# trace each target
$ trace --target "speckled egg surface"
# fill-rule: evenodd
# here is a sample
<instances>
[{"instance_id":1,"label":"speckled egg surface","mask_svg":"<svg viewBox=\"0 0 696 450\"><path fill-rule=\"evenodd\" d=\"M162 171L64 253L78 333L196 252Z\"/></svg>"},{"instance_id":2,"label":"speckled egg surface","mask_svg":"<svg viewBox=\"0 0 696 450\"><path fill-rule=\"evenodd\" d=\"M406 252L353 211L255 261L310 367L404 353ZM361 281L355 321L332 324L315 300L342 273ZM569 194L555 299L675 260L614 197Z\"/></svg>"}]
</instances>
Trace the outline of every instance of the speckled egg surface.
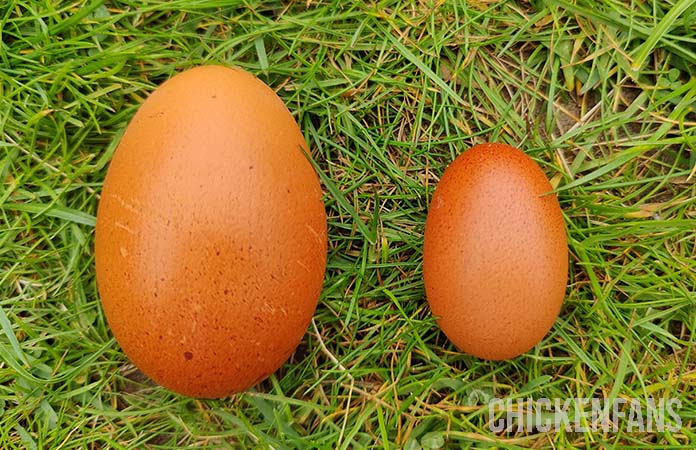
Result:
<instances>
[{"instance_id":1,"label":"speckled egg surface","mask_svg":"<svg viewBox=\"0 0 696 450\"><path fill-rule=\"evenodd\" d=\"M433 195L426 222L424 246L424 277L427 299L440 327L451 341L462 351L484 359L499 360L512 358L530 350L548 333L559 313L565 293L568 267L567 240L560 206L543 171L531 158L516 148L503 144L490 143L477 145L459 155L445 171Z\"/></svg>"},{"instance_id":2,"label":"speckled egg surface","mask_svg":"<svg viewBox=\"0 0 696 450\"><path fill-rule=\"evenodd\" d=\"M318 177L306 155L308 147L293 117L278 96L262 82L247 72L220 66L204 66L182 72L164 83L143 103L128 126L116 150L106 176L97 215L95 252L98 288L108 323L126 355L147 375L165 387L187 396L213 398L242 391L270 375L284 363L298 345L315 310L324 276L327 246L326 219Z\"/></svg>"}]
</instances>

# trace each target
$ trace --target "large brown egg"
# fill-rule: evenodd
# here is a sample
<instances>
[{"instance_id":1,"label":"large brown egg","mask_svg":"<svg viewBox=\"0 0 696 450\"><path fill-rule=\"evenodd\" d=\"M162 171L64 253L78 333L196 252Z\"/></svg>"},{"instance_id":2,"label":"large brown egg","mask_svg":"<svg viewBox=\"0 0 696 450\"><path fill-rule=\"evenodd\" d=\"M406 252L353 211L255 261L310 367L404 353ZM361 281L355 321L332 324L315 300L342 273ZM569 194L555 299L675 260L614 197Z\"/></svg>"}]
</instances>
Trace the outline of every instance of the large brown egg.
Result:
<instances>
[{"instance_id":1,"label":"large brown egg","mask_svg":"<svg viewBox=\"0 0 696 450\"><path fill-rule=\"evenodd\" d=\"M204 66L185 71L159 86L141 106L125 131L108 170L98 208L95 251L98 288L108 323L125 353L143 372L162 385L186 396L213 398L245 390L273 373L291 355L303 336L317 304L325 270L327 243L326 219L318 177L307 157L307 146L297 124L279 97L266 85L247 72L219 66Z\"/></svg>"},{"instance_id":2,"label":"large brown egg","mask_svg":"<svg viewBox=\"0 0 696 450\"><path fill-rule=\"evenodd\" d=\"M568 267L567 240L560 206L544 173L532 159L514 147L496 143L476 145L456 158L442 176L432 199L426 222L424 249L424 277L427 299L440 327L452 342L464 352L486 359L499 360L512 358L531 349L547 334L559 313L565 293Z\"/></svg>"}]
</instances>

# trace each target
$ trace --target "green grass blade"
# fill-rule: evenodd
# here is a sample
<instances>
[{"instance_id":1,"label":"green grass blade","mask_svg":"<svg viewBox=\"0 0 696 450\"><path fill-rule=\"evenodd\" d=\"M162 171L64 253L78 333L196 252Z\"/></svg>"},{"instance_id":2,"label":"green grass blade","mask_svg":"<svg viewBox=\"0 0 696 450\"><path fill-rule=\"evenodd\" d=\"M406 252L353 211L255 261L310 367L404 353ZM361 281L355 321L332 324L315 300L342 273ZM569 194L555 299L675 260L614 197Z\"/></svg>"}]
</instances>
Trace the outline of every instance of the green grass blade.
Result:
<instances>
[{"instance_id":1,"label":"green grass blade","mask_svg":"<svg viewBox=\"0 0 696 450\"><path fill-rule=\"evenodd\" d=\"M675 23L682 14L696 5L696 0L678 0L658 23L656 27L652 30L643 44L634 51L633 61L630 68L635 72L639 71L643 66L646 60L655 47L669 30L673 27Z\"/></svg>"}]
</instances>

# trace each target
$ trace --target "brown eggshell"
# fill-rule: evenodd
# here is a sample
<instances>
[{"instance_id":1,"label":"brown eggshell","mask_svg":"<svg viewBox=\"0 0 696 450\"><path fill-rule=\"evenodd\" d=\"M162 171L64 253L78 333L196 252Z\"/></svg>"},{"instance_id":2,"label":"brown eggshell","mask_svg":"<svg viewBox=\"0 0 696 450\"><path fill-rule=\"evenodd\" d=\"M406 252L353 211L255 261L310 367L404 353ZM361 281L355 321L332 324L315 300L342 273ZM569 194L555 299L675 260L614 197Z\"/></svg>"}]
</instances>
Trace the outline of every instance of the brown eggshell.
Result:
<instances>
[{"instance_id":1,"label":"brown eggshell","mask_svg":"<svg viewBox=\"0 0 696 450\"><path fill-rule=\"evenodd\" d=\"M108 323L125 353L143 372L162 385L186 396L214 398L242 391L272 374L291 354L303 336L317 304L325 269L327 245L326 219L318 177L307 158L307 145L295 121L278 96L257 78L243 71L217 66L204 66L185 71L161 85L142 105L127 128L107 172L97 216L95 252L98 288Z\"/></svg>"},{"instance_id":2,"label":"brown eggshell","mask_svg":"<svg viewBox=\"0 0 696 450\"><path fill-rule=\"evenodd\" d=\"M426 220L424 247L424 277L427 299L440 327L452 342L463 351L481 358L495 360L509 359L528 351L547 334L559 313L565 293L568 267L567 240L560 206L544 173L535 162L521 151L508 145L492 143L476 145L456 158L446 170L435 191Z\"/></svg>"}]
</instances>

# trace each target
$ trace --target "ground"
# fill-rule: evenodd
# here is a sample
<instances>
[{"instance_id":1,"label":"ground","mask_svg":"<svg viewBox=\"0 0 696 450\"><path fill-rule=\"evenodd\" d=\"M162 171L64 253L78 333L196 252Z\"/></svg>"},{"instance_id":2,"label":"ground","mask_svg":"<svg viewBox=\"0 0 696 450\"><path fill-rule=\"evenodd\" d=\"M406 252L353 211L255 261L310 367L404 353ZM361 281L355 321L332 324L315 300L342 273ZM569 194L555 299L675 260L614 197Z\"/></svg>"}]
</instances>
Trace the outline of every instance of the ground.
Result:
<instances>
[{"instance_id":1,"label":"ground","mask_svg":"<svg viewBox=\"0 0 696 450\"><path fill-rule=\"evenodd\" d=\"M696 4L693 0L414 1L174 1L6 0L0 7L0 445L4 449L347 448L691 448L696 439L696 336ZM328 220L329 250L325 283L316 313L298 350L276 374L246 393L210 402L181 397L151 383L124 356L106 324L96 290L93 245L95 215L104 176L118 140L139 105L157 85L186 68L211 62L243 67L271 86L289 107L304 134L321 177ZM533 350L508 362L487 362L458 352L438 329L425 300L422 278L422 240L429 199L448 162L472 145L487 141L504 142L521 148L541 166L557 191L568 232L570 270L565 304L552 330ZM561 398L679 399L682 426L674 431L630 431L626 418L618 420L617 431L492 431L488 399Z\"/></svg>"}]
</instances>

